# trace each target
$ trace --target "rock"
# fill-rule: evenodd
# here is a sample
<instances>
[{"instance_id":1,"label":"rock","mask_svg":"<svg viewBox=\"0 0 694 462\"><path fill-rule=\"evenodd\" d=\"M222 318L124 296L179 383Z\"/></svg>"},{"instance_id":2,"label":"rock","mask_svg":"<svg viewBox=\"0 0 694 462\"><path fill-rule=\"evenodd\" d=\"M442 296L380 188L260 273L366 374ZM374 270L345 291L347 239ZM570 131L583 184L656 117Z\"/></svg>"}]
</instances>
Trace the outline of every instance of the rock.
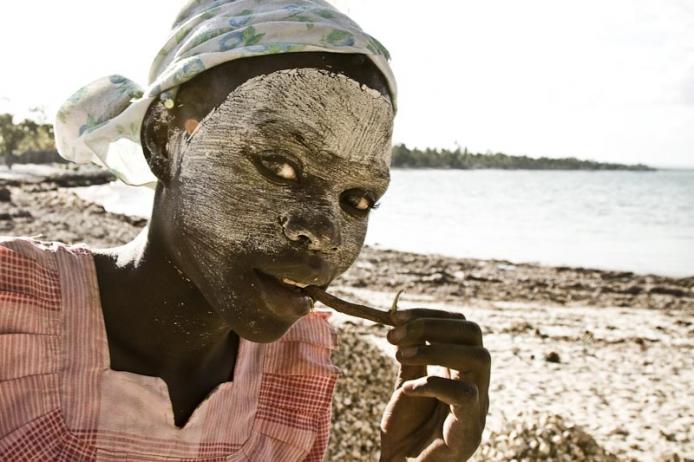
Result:
<instances>
[{"instance_id":1,"label":"rock","mask_svg":"<svg viewBox=\"0 0 694 462\"><path fill-rule=\"evenodd\" d=\"M11 212L0 212L0 220L12 220L16 218L20 218L31 219L33 218L32 214L28 211L23 209L18 209Z\"/></svg>"},{"instance_id":2,"label":"rock","mask_svg":"<svg viewBox=\"0 0 694 462\"><path fill-rule=\"evenodd\" d=\"M648 293L653 294L670 295L676 297L683 297L687 295L687 292L678 288L673 287L661 286L655 286L650 289Z\"/></svg>"},{"instance_id":3,"label":"rock","mask_svg":"<svg viewBox=\"0 0 694 462\"><path fill-rule=\"evenodd\" d=\"M558 353L554 351L552 351L545 355L545 359L547 362L554 363L559 363L561 362L560 357Z\"/></svg>"},{"instance_id":4,"label":"rock","mask_svg":"<svg viewBox=\"0 0 694 462\"><path fill-rule=\"evenodd\" d=\"M623 293L633 295L637 295L643 292L643 288L637 285L633 285L628 287L623 290Z\"/></svg>"},{"instance_id":5,"label":"rock","mask_svg":"<svg viewBox=\"0 0 694 462\"><path fill-rule=\"evenodd\" d=\"M444 270L444 271L435 272L432 274L421 278L421 281L434 284L443 284L455 279L455 278Z\"/></svg>"},{"instance_id":6,"label":"rock","mask_svg":"<svg viewBox=\"0 0 694 462\"><path fill-rule=\"evenodd\" d=\"M11 191L7 188L0 187L0 202L11 202Z\"/></svg>"},{"instance_id":7,"label":"rock","mask_svg":"<svg viewBox=\"0 0 694 462\"><path fill-rule=\"evenodd\" d=\"M675 453L671 453L669 454L665 454L661 455L658 459L658 462L692 462L692 459L684 457L679 456L679 454Z\"/></svg>"},{"instance_id":8,"label":"rock","mask_svg":"<svg viewBox=\"0 0 694 462\"><path fill-rule=\"evenodd\" d=\"M604 272L600 275L601 279L605 280L626 279L632 278L635 274L632 272L620 272L606 271L608 272Z\"/></svg>"},{"instance_id":9,"label":"rock","mask_svg":"<svg viewBox=\"0 0 694 462\"><path fill-rule=\"evenodd\" d=\"M501 331L503 333L510 333L517 334L522 333L529 332L533 331L534 327L533 325L526 321L518 321L509 326L502 328Z\"/></svg>"}]
</instances>

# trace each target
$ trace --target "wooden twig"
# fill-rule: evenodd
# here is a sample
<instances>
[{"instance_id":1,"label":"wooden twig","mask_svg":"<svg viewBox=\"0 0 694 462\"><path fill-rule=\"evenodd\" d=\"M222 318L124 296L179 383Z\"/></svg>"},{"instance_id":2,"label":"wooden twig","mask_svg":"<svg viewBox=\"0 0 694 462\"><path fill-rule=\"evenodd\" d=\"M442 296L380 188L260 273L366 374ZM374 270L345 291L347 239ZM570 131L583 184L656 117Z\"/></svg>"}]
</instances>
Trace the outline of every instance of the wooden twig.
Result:
<instances>
[{"instance_id":1,"label":"wooden twig","mask_svg":"<svg viewBox=\"0 0 694 462\"><path fill-rule=\"evenodd\" d=\"M394 325L391 315L394 311L393 309L389 312L366 306L345 301L326 292L320 288L315 286L307 286L303 290L312 298L342 313L379 323L392 326ZM397 297L393 304L397 307Z\"/></svg>"}]
</instances>

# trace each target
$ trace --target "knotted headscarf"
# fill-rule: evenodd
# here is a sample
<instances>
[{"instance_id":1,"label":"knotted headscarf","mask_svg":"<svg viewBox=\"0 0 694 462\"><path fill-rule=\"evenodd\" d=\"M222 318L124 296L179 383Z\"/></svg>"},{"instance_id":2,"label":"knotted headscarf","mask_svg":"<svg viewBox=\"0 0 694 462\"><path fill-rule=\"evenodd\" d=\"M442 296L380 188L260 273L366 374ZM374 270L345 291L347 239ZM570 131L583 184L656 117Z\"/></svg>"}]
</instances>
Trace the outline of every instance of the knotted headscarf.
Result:
<instances>
[{"instance_id":1,"label":"knotted headscarf","mask_svg":"<svg viewBox=\"0 0 694 462\"><path fill-rule=\"evenodd\" d=\"M385 77L395 105L396 83L388 62L389 52L374 38L362 31L359 26L324 0L190 0L176 19L170 37L155 58L150 69L149 86L145 89L125 77L114 75L97 80L79 90L63 104L56 117L55 127L56 145L62 157L78 163L93 162L109 169L121 180L130 185L156 185L156 178L149 169L140 145L140 131L143 119L150 104L161 95L165 103L173 101L177 87L204 71L222 63L246 57L284 53L313 51L363 54L369 57Z\"/></svg>"}]
</instances>

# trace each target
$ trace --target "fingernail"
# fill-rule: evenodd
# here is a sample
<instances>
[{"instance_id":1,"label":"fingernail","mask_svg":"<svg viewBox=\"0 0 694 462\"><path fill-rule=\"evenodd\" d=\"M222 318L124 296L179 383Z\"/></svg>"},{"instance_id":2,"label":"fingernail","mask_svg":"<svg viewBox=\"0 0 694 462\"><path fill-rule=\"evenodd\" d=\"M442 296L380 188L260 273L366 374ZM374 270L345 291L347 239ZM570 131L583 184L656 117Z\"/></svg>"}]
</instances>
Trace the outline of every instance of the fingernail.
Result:
<instances>
[{"instance_id":1,"label":"fingernail","mask_svg":"<svg viewBox=\"0 0 694 462\"><path fill-rule=\"evenodd\" d=\"M416 387L414 383L410 382L405 382L401 387L404 392L410 392L414 391Z\"/></svg>"},{"instance_id":2,"label":"fingernail","mask_svg":"<svg viewBox=\"0 0 694 462\"><path fill-rule=\"evenodd\" d=\"M408 347L400 350L400 354L402 358L407 358L415 356L417 352L417 348L415 347Z\"/></svg>"},{"instance_id":3,"label":"fingernail","mask_svg":"<svg viewBox=\"0 0 694 462\"><path fill-rule=\"evenodd\" d=\"M407 311L397 311L394 315L394 320L399 323L405 322L405 321L409 320L411 314Z\"/></svg>"},{"instance_id":4,"label":"fingernail","mask_svg":"<svg viewBox=\"0 0 694 462\"><path fill-rule=\"evenodd\" d=\"M396 328L391 330L388 334L388 339L392 342L390 343L395 343L401 341L405 336L405 329L401 328Z\"/></svg>"}]
</instances>

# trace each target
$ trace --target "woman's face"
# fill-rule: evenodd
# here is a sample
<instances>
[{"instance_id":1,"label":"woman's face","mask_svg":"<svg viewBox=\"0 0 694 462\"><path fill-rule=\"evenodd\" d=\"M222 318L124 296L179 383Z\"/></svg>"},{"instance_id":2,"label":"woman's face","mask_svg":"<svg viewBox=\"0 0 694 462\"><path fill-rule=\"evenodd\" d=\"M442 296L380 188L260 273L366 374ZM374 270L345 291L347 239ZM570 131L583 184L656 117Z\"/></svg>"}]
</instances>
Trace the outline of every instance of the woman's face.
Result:
<instances>
[{"instance_id":1,"label":"woman's face","mask_svg":"<svg viewBox=\"0 0 694 462\"><path fill-rule=\"evenodd\" d=\"M165 188L164 196L171 205L168 226L173 230L169 244L177 266L196 284L211 305L239 335L253 341L265 342L277 339L298 319L309 311L312 302L296 285L325 286L352 264L360 250L366 233L369 210L387 189L393 114L389 99L346 77L315 69L300 69L275 72L249 80L231 93L223 104L207 116L191 133L176 138L169 144L173 179ZM197 121L188 121L186 127L195 127Z\"/></svg>"}]
</instances>

